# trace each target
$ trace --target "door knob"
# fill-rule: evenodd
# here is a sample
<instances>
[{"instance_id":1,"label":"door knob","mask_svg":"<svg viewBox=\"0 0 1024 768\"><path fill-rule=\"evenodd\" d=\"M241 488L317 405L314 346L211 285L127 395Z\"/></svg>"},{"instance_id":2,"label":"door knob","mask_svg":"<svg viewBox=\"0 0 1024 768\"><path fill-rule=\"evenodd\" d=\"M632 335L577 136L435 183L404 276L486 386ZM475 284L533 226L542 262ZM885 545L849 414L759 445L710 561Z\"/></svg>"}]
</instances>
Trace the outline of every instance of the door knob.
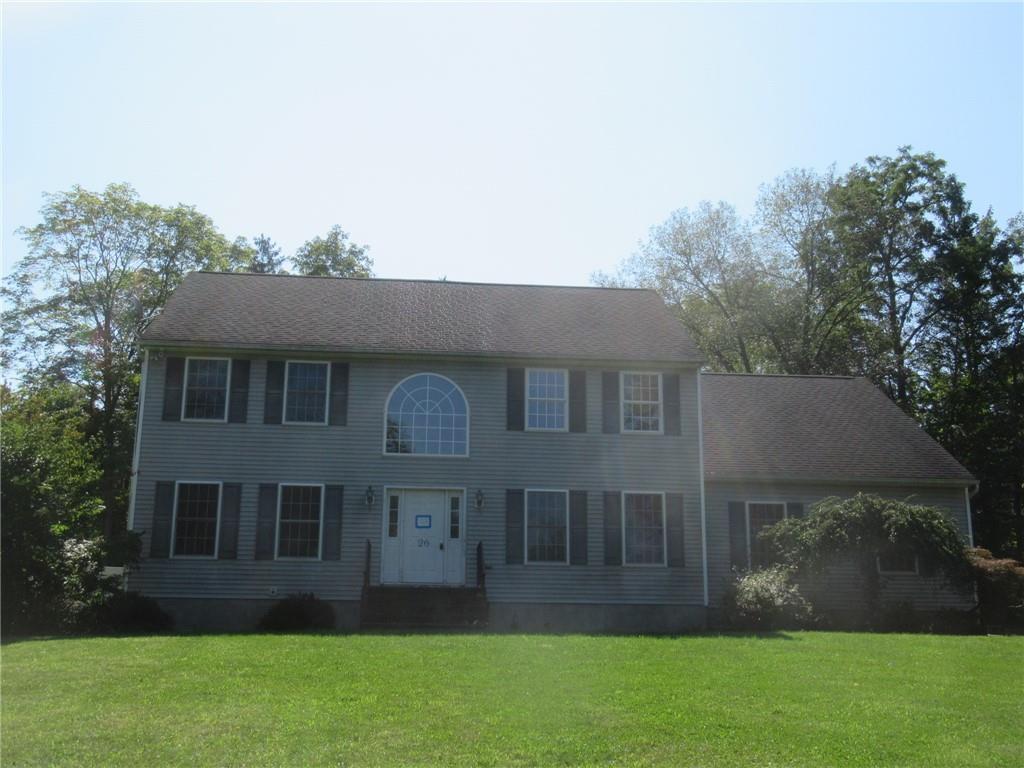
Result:
<instances>
[{"instance_id":1,"label":"door knob","mask_svg":"<svg viewBox=\"0 0 1024 768\"><path fill-rule=\"evenodd\" d=\"M443 543L439 544L439 550L444 550L444 544Z\"/></svg>"}]
</instances>

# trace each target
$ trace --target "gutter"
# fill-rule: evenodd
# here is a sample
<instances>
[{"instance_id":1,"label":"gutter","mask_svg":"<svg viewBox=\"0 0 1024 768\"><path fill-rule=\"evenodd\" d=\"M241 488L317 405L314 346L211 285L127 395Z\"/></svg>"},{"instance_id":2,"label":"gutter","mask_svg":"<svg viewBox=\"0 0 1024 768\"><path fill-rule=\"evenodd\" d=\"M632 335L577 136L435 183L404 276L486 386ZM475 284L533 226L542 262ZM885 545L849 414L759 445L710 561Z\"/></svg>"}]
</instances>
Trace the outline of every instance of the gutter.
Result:
<instances>
[{"instance_id":1,"label":"gutter","mask_svg":"<svg viewBox=\"0 0 1024 768\"><path fill-rule=\"evenodd\" d=\"M145 348L140 383L139 398L137 410L137 421L131 474L130 479L130 497L127 524L127 530L133 530L140 459L142 427L144 416L144 403L147 384L147 378L149 359L149 350Z\"/></svg>"}]
</instances>

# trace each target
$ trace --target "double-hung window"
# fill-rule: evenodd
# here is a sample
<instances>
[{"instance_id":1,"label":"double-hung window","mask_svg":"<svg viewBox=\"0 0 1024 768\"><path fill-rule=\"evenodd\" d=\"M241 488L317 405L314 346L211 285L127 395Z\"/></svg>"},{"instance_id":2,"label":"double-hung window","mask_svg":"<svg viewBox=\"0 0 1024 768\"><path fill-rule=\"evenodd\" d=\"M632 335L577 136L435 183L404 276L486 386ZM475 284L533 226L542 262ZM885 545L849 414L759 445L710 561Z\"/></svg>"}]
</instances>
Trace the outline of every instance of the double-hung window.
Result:
<instances>
[{"instance_id":1,"label":"double-hung window","mask_svg":"<svg viewBox=\"0 0 1024 768\"><path fill-rule=\"evenodd\" d=\"M525 515L526 563L569 563L568 528L568 492L561 490L527 490Z\"/></svg>"},{"instance_id":2,"label":"double-hung window","mask_svg":"<svg viewBox=\"0 0 1024 768\"><path fill-rule=\"evenodd\" d=\"M182 406L182 418L186 420L200 420L225 421L227 416L227 404L230 373L230 361L226 359L189 357L186 361L185 384L185 393Z\"/></svg>"},{"instance_id":3,"label":"double-hung window","mask_svg":"<svg viewBox=\"0 0 1024 768\"><path fill-rule=\"evenodd\" d=\"M327 424L330 365L325 362L287 361L286 366L285 388L284 423Z\"/></svg>"},{"instance_id":4,"label":"double-hung window","mask_svg":"<svg viewBox=\"0 0 1024 768\"><path fill-rule=\"evenodd\" d=\"M666 565L666 538L665 499L663 493L641 493L625 492L623 496L623 563L634 565Z\"/></svg>"},{"instance_id":5,"label":"double-hung window","mask_svg":"<svg viewBox=\"0 0 1024 768\"><path fill-rule=\"evenodd\" d=\"M282 484L279 488L279 500L277 550L277 558L319 558L321 554L321 544L323 485Z\"/></svg>"},{"instance_id":6,"label":"double-hung window","mask_svg":"<svg viewBox=\"0 0 1024 768\"><path fill-rule=\"evenodd\" d=\"M173 556L215 557L217 549L218 529L221 499L221 483L204 483L180 482L176 485L176 491L173 539Z\"/></svg>"},{"instance_id":7,"label":"double-hung window","mask_svg":"<svg viewBox=\"0 0 1024 768\"><path fill-rule=\"evenodd\" d=\"M786 518L786 504L781 502L748 502L746 506L748 535L748 548L750 567L755 568L770 564L770 554L758 535L765 529L772 526Z\"/></svg>"},{"instance_id":8,"label":"double-hung window","mask_svg":"<svg viewBox=\"0 0 1024 768\"><path fill-rule=\"evenodd\" d=\"M662 433L662 382L660 373L624 372L621 375L621 394L622 432Z\"/></svg>"},{"instance_id":9,"label":"double-hung window","mask_svg":"<svg viewBox=\"0 0 1024 768\"><path fill-rule=\"evenodd\" d=\"M526 430L542 430L565 431L567 427L567 370L527 369L527 397Z\"/></svg>"}]
</instances>

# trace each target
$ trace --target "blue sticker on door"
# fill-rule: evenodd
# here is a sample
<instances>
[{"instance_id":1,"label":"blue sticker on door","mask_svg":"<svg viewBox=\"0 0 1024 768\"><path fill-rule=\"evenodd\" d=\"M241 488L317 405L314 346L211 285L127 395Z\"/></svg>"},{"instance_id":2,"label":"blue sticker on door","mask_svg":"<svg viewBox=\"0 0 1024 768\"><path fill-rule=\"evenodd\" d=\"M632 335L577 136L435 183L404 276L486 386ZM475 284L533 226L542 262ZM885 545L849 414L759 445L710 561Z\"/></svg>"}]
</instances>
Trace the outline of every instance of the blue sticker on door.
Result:
<instances>
[{"instance_id":1,"label":"blue sticker on door","mask_svg":"<svg viewBox=\"0 0 1024 768\"><path fill-rule=\"evenodd\" d=\"M427 529L431 528L432 522L432 515L415 515L415 528L420 529Z\"/></svg>"}]
</instances>

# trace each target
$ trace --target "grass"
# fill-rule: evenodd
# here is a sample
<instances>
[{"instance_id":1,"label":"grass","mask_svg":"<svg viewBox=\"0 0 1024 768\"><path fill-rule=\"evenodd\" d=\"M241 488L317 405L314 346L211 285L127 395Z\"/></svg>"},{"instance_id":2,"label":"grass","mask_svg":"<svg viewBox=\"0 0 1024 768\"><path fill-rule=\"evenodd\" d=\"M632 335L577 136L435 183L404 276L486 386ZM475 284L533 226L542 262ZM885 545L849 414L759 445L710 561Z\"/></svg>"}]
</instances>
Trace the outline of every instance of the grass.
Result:
<instances>
[{"instance_id":1,"label":"grass","mask_svg":"<svg viewBox=\"0 0 1024 768\"><path fill-rule=\"evenodd\" d=\"M2 657L2 765L120 765L509 764L820 765L1023 765L1024 754L1024 638L803 633L766 636L699 636L672 638L518 635L244 635L40 640L6 645Z\"/></svg>"}]
</instances>

